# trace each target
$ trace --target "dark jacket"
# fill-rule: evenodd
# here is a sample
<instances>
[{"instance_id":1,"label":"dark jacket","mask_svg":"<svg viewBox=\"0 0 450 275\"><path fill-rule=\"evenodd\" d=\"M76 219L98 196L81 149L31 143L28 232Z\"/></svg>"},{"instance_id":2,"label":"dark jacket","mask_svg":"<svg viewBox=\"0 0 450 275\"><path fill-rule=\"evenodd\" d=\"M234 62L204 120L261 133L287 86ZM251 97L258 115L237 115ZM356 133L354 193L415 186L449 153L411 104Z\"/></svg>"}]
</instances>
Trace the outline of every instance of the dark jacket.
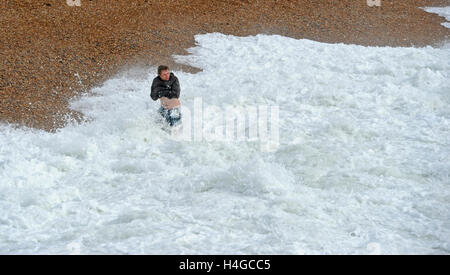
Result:
<instances>
[{"instance_id":1,"label":"dark jacket","mask_svg":"<svg viewBox=\"0 0 450 275\"><path fill-rule=\"evenodd\" d=\"M170 77L168 81L164 81L158 76L154 78L151 88L151 95L150 93L151 98L155 101L160 98L162 97L166 97L170 99L173 98L179 98L180 94L180 87L178 79L173 73L170 73Z\"/></svg>"}]
</instances>

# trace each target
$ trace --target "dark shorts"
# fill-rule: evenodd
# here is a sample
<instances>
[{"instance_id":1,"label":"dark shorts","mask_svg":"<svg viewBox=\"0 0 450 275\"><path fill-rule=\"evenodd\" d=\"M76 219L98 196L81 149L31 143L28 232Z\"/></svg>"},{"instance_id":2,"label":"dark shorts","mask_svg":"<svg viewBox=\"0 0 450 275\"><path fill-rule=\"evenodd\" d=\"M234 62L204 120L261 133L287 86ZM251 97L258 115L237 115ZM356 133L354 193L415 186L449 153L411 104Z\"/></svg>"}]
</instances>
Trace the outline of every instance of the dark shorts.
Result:
<instances>
[{"instance_id":1,"label":"dark shorts","mask_svg":"<svg viewBox=\"0 0 450 275\"><path fill-rule=\"evenodd\" d=\"M176 126L180 124L181 124L181 112L179 107L171 109L166 109L161 106L158 111L159 111L160 114L166 121L170 126Z\"/></svg>"}]
</instances>

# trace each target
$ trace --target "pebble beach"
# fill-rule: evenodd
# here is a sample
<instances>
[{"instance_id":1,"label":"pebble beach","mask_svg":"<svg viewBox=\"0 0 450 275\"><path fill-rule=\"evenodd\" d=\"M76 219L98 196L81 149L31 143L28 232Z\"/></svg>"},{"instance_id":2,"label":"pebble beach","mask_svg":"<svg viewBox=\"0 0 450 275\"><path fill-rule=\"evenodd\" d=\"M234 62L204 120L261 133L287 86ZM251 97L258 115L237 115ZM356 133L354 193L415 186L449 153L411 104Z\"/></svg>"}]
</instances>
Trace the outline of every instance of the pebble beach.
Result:
<instances>
[{"instance_id":1,"label":"pebble beach","mask_svg":"<svg viewBox=\"0 0 450 275\"><path fill-rule=\"evenodd\" d=\"M3 0L0 4L0 122L52 131L64 127L69 120L81 121L84 114L70 110L68 101L87 92L121 70L134 66L155 67L160 64L168 64L171 69L197 73L200 69L176 63L172 56L188 54L185 50L195 45L194 35L217 32L239 36L247 36L259 34L277 34L298 39L309 39L321 42L355 44L368 46L415 47L433 46L437 47L449 39L450 30L441 25L445 18L424 11L421 7L450 6L450 1L441 0L375 1L360 0L324 1L301 0L283 1L241 0L216 1L194 0L133 0L90 0L69 1L53 0Z\"/></svg>"}]
</instances>

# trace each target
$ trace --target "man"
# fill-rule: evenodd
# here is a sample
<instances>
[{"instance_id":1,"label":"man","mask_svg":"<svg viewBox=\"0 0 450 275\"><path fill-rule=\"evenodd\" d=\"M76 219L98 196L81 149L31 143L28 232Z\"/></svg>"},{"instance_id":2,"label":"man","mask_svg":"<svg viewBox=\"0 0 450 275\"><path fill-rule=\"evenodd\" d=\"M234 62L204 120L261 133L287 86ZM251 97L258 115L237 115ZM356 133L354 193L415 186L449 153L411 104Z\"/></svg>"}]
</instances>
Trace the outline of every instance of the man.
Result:
<instances>
[{"instance_id":1,"label":"man","mask_svg":"<svg viewBox=\"0 0 450 275\"><path fill-rule=\"evenodd\" d=\"M151 89L151 98L155 101L160 99L161 105L159 112L163 118L165 118L167 122L170 126L175 126L181 124L181 117L179 95L180 97L180 87L178 79L174 74L170 72L169 67L161 64L158 68L158 76L154 78Z\"/></svg>"}]
</instances>

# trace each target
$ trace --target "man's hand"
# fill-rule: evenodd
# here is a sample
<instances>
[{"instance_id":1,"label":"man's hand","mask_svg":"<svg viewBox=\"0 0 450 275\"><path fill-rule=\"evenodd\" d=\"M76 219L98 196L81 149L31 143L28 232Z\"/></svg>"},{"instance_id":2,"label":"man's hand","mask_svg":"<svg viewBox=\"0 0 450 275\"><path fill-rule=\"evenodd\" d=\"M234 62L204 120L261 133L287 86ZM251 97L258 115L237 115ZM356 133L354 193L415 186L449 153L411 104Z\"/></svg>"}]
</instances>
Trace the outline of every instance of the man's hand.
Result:
<instances>
[{"instance_id":1,"label":"man's hand","mask_svg":"<svg viewBox=\"0 0 450 275\"><path fill-rule=\"evenodd\" d=\"M170 90L165 89L163 90L158 91L158 98L166 97L170 97Z\"/></svg>"}]
</instances>

